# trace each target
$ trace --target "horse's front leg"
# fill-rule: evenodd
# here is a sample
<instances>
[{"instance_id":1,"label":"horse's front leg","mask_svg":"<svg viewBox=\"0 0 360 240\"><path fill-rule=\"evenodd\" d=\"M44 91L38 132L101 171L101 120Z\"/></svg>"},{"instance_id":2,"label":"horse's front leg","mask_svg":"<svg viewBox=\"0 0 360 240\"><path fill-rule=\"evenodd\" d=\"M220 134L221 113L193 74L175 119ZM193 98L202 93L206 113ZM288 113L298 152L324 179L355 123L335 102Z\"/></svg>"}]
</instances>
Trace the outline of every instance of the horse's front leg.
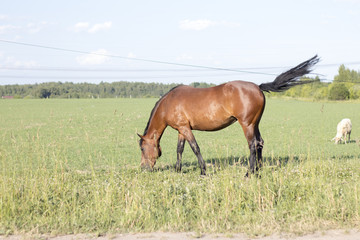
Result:
<instances>
[{"instance_id":1,"label":"horse's front leg","mask_svg":"<svg viewBox=\"0 0 360 240\"><path fill-rule=\"evenodd\" d=\"M177 154L177 161L176 166L175 168L177 172L180 172L182 167L182 162L181 164L182 158L182 154L184 150L185 143L185 139L183 135L179 133L178 137Z\"/></svg>"},{"instance_id":2,"label":"horse's front leg","mask_svg":"<svg viewBox=\"0 0 360 240\"><path fill-rule=\"evenodd\" d=\"M204 161L200 152L200 149L190 128L188 127L183 127L179 129L179 133L184 136L184 137L188 142L195 155L197 156L199 165L201 170L201 175L206 175L206 166Z\"/></svg>"}]
</instances>

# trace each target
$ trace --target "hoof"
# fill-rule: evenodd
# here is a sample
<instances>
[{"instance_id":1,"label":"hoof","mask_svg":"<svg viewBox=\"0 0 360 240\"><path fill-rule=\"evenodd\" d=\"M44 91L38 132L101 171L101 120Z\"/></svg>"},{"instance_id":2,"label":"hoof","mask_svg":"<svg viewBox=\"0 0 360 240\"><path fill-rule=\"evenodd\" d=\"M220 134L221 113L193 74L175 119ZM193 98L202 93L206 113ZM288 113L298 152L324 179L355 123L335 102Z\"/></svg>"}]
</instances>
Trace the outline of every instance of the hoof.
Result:
<instances>
[{"instance_id":1,"label":"hoof","mask_svg":"<svg viewBox=\"0 0 360 240\"><path fill-rule=\"evenodd\" d=\"M245 174L244 178L249 178L253 175L256 175L254 176L258 178L261 179L261 175L258 171L254 173L249 173L249 171Z\"/></svg>"},{"instance_id":2,"label":"hoof","mask_svg":"<svg viewBox=\"0 0 360 240\"><path fill-rule=\"evenodd\" d=\"M181 172L182 166L180 165L181 166L176 165L175 168L176 173L177 172Z\"/></svg>"}]
</instances>

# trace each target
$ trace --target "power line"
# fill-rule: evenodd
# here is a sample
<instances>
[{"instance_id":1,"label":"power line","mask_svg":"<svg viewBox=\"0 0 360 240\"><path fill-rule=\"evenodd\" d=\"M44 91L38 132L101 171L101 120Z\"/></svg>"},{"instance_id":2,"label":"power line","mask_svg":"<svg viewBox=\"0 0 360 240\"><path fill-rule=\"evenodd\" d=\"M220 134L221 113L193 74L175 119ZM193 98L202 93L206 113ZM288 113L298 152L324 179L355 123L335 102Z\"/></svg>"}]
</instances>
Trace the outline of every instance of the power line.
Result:
<instances>
[{"instance_id":1,"label":"power line","mask_svg":"<svg viewBox=\"0 0 360 240\"><path fill-rule=\"evenodd\" d=\"M167 78L174 77L169 75L165 75L149 76L150 75L142 76L40 76L18 75L0 75L0 78L5 79L100 79L98 80L105 79L136 79L148 79ZM193 78L204 77L214 77L227 76L231 76L238 75L235 73L231 73L227 74L222 74L200 75L176 75L177 78L185 78L189 77Z\"/></svg>"},{"instance_id":2,"label":"power line","mask_svg":"<svg viewBox=\"0 0 360 240\"><path fill-rule=\"evenodd\" d=\"M76 50L62 48L42 45L20 42L0 39L0 42L11 44L40 48L73 53L88 54L128 60L140 61L154 63L186 67L197 68L197 70L185 69L126 69L110 68L106 69L98 68L71 68L51 67L41 66L28 68L0 66L0 70L34 71L49 71L72 72L183 72L206 71L228 71L237 73L255 74L273 76L277 76L278 74L255 71L251 70L269 70L290 68L292 66L284 67L264 67L242 68L221 68L198 65L186 64L162 61L147 59L126 57L117 55L98 53ZM0 75L0 78L39 78L43 79L47 78L52 79L119 79L127 77L110 77L106 76L98 77L82 77L76 76L72 77L48 76L50 77L38 76L20 76ZM153 77L149 76L145 77L136 77L132 76L127 78L140 79L145 78L160 78L171 77L169 76L161 76ZM318 64L317 67L327 67L338 66L341 64L330 63L332 64ZM342 64L349 65L360 64L360 62L350 62ZM330 82L335 80L331 79L321 78L320 81L325 81ZM190 76L175 76L178 77L206 77L204 76ZM323 75L315 73L311 73L312 75L323 76ZM233 74L225 74L228 75L235 75ZM222 74L217 76L223 76Z\"/></svg>"},{"instance_id":3,"label":"power line","mask_svg":"<svg viewBox=\"0 0 360 240\"><path fill-rule=\"evenodd\" d=\"M128 76L124 77L98 76L100 77L92 76L74 76L76 77L68 76L16 76L0 75L0 79L45 79L53 81L56 80L111 80L124 81L140 79L157 79L168 78L171 76ZM319 82L324 83L349 83L360 84L360 82L351 82L343 80L323 79L319 79ZM191 75L193 76L182 76L178 78L182 78L191 77L193 78L203 77L205 76L197 76ZM208 77L215 77L219 75L212 75ZM229 74L225 76L230 76L234 74Z\"/></svg>"},{"instance_id":4,"label":"power line","mask_svg":"<svg viewBox=\"0 0 360 240\"><path fill-rule=\"evenodd\" d=\"M198 68L215 70L224 71L229 71L236 72L253 74L266 75L277 75L275 74L261 72L249 71L241 70L226 68L211 67L199 65L186 64L170 62L154 60L149 59L135 58L121 56L117 55L107 54L98 53L83 51L68 49L56 47L47 46L43 45L33 44L21 42L12 41L0 39L0 42L19 45L31 47L35 47L40 48L61 51L75 53L85 54L89 54L114 58L118 58L128 60L147 62L154 63L171 65L187 67Z\"/></svg>"},{"instance_id":5,"label":"power line","mask_svg":"<svg viewBox=\"0 0 360 240\"><path fill-rule=\"evenodd\" d=\"M130 69L108 68L76 68L48 67L44 66L28 67L18 67L0 66L0 70L9 70L32 71L54 71L85 72L186 72L203 71L201 72L208 71L219 71L216 69L195 69L197 70L191 69L173 69L169 68L161 69ZM287 67L260 67L254 68L256 67L252 68L233 68L234 70L241 71L247 70L274 69L282 69Z\"/></svg>"},{"instance_id":6,"label":"power line","mask_svg":"<svg viewBox=\"0 0 360 240\"><path fill-rule=\"evenodd\" d=\"M218 71L214 69L195 69L197 70L191 69L172 69L168 68L164 69L129 69L107 68L72 68L50 67L41 66L35 67L16 67L0 66L0 70L6 70L27 71L52 71L73 72L190 72L199 71L203 72L212 71ZM281 67L278 67L268 68L270 67L265 67L263 68L234 68L234 70L260 69L277 69Z\"/></svg>"},{"instance_id":7,"label":"power line","mask_svg":"<svg viewBox=\"0 0 360 240\"><path fill-rule=\"evenodd\" d=\"M201 72L208 71L217 71L217 69L177 69L173 68L155 69L130 69L108 68L82 68L60 67L41 66L25 67L18 67L4 66L0 66L0 70L8 70L31 71L51 71L84 72L186 72L203 71ZM237 68L230 68L237 71L256 70L264 70L287 69L293 67L291 66L279 67L278 65L273 67L259 67ZM316 67L323 67L338 66L342 64L321 64L320 64ZM360 64L360 62L350 62L346 63L342 63L345 65L351 65ZM320 75L322 74L316 73L312 73L316 75ZM271 74L274 75L276 74Z\"/></svg>"}]
</instances>

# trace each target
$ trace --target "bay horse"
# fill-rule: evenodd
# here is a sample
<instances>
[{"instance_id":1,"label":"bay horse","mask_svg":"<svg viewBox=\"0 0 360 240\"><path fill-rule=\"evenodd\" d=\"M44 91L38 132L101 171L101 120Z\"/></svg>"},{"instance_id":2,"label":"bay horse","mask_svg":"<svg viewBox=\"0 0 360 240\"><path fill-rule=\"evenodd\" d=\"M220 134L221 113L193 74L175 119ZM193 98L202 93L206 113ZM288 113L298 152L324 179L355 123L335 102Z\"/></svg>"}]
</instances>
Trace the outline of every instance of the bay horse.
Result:
<instances>
[{"instance_id":1,"label":"bay horse","mask_svg":"<svg viewBox=\"0 0 360 240\"><path fill-rule=\"evenodd\" d=\"M139 144L141 149L141 167L152 170L157 160L161 155L160 139L166 127L169 126L178 131L177 160L175 167L177 171L181 171L181 162L186 139L197 158L201 171L201 175L206 175L206 166L198 145L191 130L210 131L216 131L227 127L237 121L243 129L250 150L249 169L246 176L259 170L262 164L262 150L264 143L259 130L259 123L263 113L265 105L265 97L263 92L282 92L294 86L312 82L314 81L301 81L300 77L311 72L311 68L320 60L316 55L310 59L283 73L276 77L274 81L257 85L253 83L244 81L232 81L214 87L206 88L194 88L189 86L181 85L172 89L162 97L157 102L152 110L146 127L144 131L143 135L137 134L140 138Z\"/></svg>"}]
</instances>

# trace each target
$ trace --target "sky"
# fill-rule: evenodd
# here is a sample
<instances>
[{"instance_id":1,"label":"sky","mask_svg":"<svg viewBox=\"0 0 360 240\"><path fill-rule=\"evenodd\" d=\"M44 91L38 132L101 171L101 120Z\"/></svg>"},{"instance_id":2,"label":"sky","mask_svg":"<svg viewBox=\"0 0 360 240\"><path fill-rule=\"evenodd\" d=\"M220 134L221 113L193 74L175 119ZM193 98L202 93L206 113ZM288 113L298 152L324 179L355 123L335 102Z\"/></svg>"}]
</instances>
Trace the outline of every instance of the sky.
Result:
<instances>
[{"instance_id":1,"label":"sky","mask_svg":"<svg viewBox=\"0 0 360 240\"><path fill-rule=\"evenodd\" d=\"M277 75L317 54L322 59L314 69L311 77L318 76L324 81L331 81L337 73L341 64L356 71L360 71L360 0L306 0L298 1L282 0L260 1L224 0L220 1L184 0L180 1L158 0L98 0L75 1L55 0L12 0L0 2L0 85L15 84L31 84L45 82L84 82L93 83L123 81L140 82L175 83L189 84L193 82L204 82L218 84L233 80L242 80L260 83L272 81Z\"/></svg>"}]
</instances>

